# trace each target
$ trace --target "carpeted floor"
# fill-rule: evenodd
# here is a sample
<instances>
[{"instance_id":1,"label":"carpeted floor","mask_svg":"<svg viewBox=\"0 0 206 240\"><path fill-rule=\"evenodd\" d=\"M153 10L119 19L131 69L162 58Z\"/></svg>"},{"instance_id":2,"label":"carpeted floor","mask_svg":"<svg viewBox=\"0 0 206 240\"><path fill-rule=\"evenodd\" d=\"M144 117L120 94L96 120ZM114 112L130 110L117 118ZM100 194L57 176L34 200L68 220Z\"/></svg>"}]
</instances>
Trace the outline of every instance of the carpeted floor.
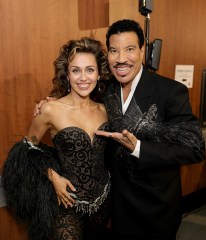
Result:
<instances>
[{"instance_id":1,"label":"carpeted floor","mask_svg":"<svg viewBox=\"0 0 206 240\"><path fill-rule=\"evenodd\" d=\"M183 220L181 224L180 228L177 235L177 240L206 240L206 204L188 213L185 213L183 216ZM206 198L205 201L206 203Z\"/></svg>"}]
</instances>

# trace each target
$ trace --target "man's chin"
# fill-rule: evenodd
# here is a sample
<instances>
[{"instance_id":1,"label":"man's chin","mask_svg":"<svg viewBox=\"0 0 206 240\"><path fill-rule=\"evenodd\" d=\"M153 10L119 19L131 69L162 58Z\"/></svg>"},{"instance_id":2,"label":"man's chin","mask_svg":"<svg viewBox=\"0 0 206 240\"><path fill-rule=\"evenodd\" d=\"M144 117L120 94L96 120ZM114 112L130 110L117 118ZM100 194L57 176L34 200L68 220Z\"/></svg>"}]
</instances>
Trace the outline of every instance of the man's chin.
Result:
<instances>
[{"instance_id":1,"label":"man's chin","mask_svg":"<svg viewBox=\"0 0 206 240\"><path fill-rule=\"evenodd\" d=\"M128 74L116 74L114 75L118 81L119 80L129 79L129 78Z\"/></svg>"}]
</instances>

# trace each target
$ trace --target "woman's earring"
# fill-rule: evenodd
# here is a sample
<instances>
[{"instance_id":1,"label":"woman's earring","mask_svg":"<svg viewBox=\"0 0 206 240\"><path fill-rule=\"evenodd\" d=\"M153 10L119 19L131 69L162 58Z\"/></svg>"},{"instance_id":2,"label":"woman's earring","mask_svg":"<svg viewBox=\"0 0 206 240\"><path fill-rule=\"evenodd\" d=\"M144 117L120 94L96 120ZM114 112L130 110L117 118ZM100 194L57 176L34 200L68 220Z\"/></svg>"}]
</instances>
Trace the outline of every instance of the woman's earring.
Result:
<instances>
[{"instance_id":1,"label":"woman's earring","mask_svg":"<svg viewBox=\"0 0 206 240\"><path fill-rule=\"evenodd\" d=\"M100 93L101 90L99 81L100 77L101 76L98 76L97 83L98 90Z\"/></svg>"},{"instance_id":2,"label":"woman's earring","mask_svg":"<svg viewBox=\"0 0 206 240\"><path fill-rule=\"evenodd\" d=\"M71 88L70 82L68 77L67 76L68 84L68 91L70 94Z\"/></svg>"}]
</instances>

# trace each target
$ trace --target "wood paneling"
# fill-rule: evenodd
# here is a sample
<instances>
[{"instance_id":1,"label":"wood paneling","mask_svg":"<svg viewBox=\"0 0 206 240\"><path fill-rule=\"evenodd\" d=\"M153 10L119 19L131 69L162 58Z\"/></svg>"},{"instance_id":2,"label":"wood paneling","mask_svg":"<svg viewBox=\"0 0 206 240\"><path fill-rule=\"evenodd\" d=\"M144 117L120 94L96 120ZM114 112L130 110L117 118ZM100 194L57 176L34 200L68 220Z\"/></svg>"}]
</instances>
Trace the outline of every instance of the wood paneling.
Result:
<instances>
[{"instance_id":1,"label":"wood paneling","mask_svg":"<svg viewBox=\"0 0 206 240\"><path fill-rule=\"evenodd\" d=\"M53 62L58 54L59 48L70 39L74 39L83 36L91 36L105 43L105 36L108 20L110 25L113 21L123 18L132 18L138 21L144 26L144 22L145 18L138 11L138 0L108 0L109 5L107 6L107 0L85 1L90 3L89 5L77 5L81 2L83 4L83 0L46 0L42 1L38 0L20 0L16 1L10 0L0 0L0 117L1 134L0 143L0 167L1 167L12 144L26 135L30 121L33 115L33 110L35 103L46 96L50 90L51 86L51 80L53 76ZM163 41L159 73L169 77L174 78L175 64L194 64L194 81L193 88L189 90L193 110L197 117L199 113L201 70L206 67L206 46L205 42L206 30L204 25L206 21L206 0L153 0L153 11L150 15L150 41L160 37ZM182 168L183 194L187 194L201 187L206 186L205 171L206 167L204 163L199 164ZM25 240L25 233L23 228L17 225L5 208L2 208L0 215L0 238L7 240Z\"/></svg>"},{"instance_id":2,"label":"wood paneling","mask_svg":"<svg viewBox=\"0 0 206 240\"><path fill-rule=\"evenodd\" d=\"M28 240L27 232L25 226L20 224L17 224L15 220L11 214L6 207L2 207L4 208L0 208L0 239L3 240Z\"/></svg>"},{"instance_id":3,"label":"wood paneling","mask_svg":"<svg viewBox=\"0 0 206 240\"><path fill-rule=\"evenodd\" d=\"M122 13L128 18L136 16L137 0L120 0L116 1L98 0L89 1L71 0L20 0L16 1L10 0L0 0L0 105L0 124L1 128L0 149L0 169L3 164L5 158L12 144L26 135L33 115L33 110L35 103L46 96L52 87L51 80L53 76L53 62L58 55L59 48L70 39L75 39L84 36L90 36L100 40L105 44L105 35L110 19L116 20L120 18ZM8 212L6 208L0 208L0 239L9 240L26 240L25 229L18 225ZM116 9L121 6L123 10ZM135 5L135 12L133 8Z\"/></svg>"},{"instance_id":4,"label":"wood paneling","mask_svg":"<svg viewBox=\"0 0 206 240\"><path fill-rule=\"evenodd\" d=\"M151 40L155 38L159 38L163 39L163 43L161 57L159 73L169 77L174 78L176 64L194 65L194 75L193 88L189 90L192 107L195 115L199 117L200 95L200 89L202 69L206 67L206 45L205 41L206 29L204 25L206 18L205 10L206 6L206 1L202 0L194 1L196 0L180 0L182 1L174 0L153 0L154 9L151 15L150 23L151 31Z\"/></svg>"},{"instance_id":5,"label":"wood paneling","mask_svg":"<svg viewBox=\"0 0 206 240\"><path fill-rule=\"evenodd\" d=\"M84 30L102 28L107 27L109 24L109 0L78 0L78 25L80 30Z\"/></svg>"},{"instance_id":6,"label":"wood paneling","mask_svg":"<svg viewBox=\"0 0 206 240\"><path fill-rule=\"evenodd\" d=\"M33 114L33 110L36 102L48 95L52 85L51 80L53 76L53 62L57 56L60 47L70 39L75 39L84 36L91 36L105 43L105 38L106 28L93 28L85 30L79 29L78 13L82 15L82 22L87 22L89 17L85 11L78 10L78 4L84 1L73 0L69 1L65 0L53 0L35 1L19 0L18 2L10 0L0 0L0 14L1 18L0 27L0 56L1 60L0 65L0 126L3 126L1 130L0 149L0 167L1 167L12 144L26 135ZM124 9L124 17L127 18L137 16L140 21L144 18L137 12L138 6L137 1L133 0L110 0L108 10L111 10L107 14L112 21L121 18L120 9L117 12L117 7ZM95 12L95 20L100 24L106 25L106 20L101 21L101 14L102 6L106 5L108 1L104 0L104 5L100 0L89 1L90 5L87 5L87 9L92 8ZM91 27L90 22L88 27Z\"/></svg>"},{"instance_id":7,"label":"wood paneling","mask_svg":"<svg viewBox=\"0 0 206 240\"><path fill-rule=\"evenodd\" d=\"M33 114L34 103L47 96L51 88L51 81L53 74L53 62L58 54L59 48L71 38L78 38L81 36L91 36L91 30L81 31L78 27L78 10L77 1L74 0L70 1L65 0L53 1L48 0L42 1L30 1L24 0L14 1L10 0L6 1L0 0L0 14L1 18L0 39L0 56L1 60L0 67L0 120L1 132L0 155L1 166L9 149L12 144L26 134ZM99 38L98 34L103 30L95 31L95 37Z\"/></svg>"},{"instance_id":8,"label":"wood paneling","mask_svg":"<svg viewBox=\"0 0 206 240\"><path fill-rule=\"evenodd\" d=\"M194 1L196 0L153 0L153 11L150 16L151 41L156 38L161 38L163 41L159 73L168 77L173 78L175 73L175 65L181 64L182 65L194 65L194 71L193 88L189 88L190 99L193 111L196 116L199 117L201 80L202 69L206 67L206 41L205 43L206 29L203 24L206 23L206 16L205 12L206 6L206 1L202 0ZM202 163L188 166L181 167L183 195L186 195L198 189L206 186L206 180L205 176L206 168L205 162Z\"/></svg>"},{"instance_id":9,"label":"wood paneling","mask_svg":"<svg viewBox=\"0 0 206 240\"><path fill-rule=\"evenodd\" d=\"M204 187L206 187L206 161L204 161L198 164L190 165L181 167L182 186L183 191L183 195L187 195L195 191Z\"/></svg>"}]
</instances>

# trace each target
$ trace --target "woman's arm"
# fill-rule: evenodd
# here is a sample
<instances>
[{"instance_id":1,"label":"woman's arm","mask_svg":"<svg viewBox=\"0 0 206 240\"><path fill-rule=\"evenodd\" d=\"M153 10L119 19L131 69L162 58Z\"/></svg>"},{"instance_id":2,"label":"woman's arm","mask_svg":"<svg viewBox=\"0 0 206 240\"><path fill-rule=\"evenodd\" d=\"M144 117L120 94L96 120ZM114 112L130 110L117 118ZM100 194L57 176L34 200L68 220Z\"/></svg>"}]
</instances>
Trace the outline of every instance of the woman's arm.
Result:
<instances>
[{"instance_id":1,"label":"woman's arm","mask_svg":"<svg viewBox=\"0 0 206 240\"><path fill-rule=\"evenodd\" d=\"M41 114L32 119L31 125L28 133L27 136L28 142L29 140L32 144L37 145L40 143L46 132L50 129L51 125L52 112L52 108L50 105L46 104L42 107Z\"/></svg>"},{"instance_id":2,"label":"woman's arm","mask_svg":"<svg viewBox=\"0 0 206 240\"><path fill-rule=\"evenodd\" d=\"M41 114L36 116L37 117L33 118L32 123L27 136L27 140L31 142L34 145L38 145L41 141L46 132L49 130L52 125L51 121L53 112L55 112L52 108L51 104L49 103L48 103L41 107ZM71 191L75 191L75 189L71 182L67 179L58 174L58 173L51 168L49 168L46 174L48 178L52 183L56 193L59 205L62 203L65 207L66 209L68 205L72 206L74 202L74 200L67 191L68 187Z\"/></svg>"}]
</instances>

